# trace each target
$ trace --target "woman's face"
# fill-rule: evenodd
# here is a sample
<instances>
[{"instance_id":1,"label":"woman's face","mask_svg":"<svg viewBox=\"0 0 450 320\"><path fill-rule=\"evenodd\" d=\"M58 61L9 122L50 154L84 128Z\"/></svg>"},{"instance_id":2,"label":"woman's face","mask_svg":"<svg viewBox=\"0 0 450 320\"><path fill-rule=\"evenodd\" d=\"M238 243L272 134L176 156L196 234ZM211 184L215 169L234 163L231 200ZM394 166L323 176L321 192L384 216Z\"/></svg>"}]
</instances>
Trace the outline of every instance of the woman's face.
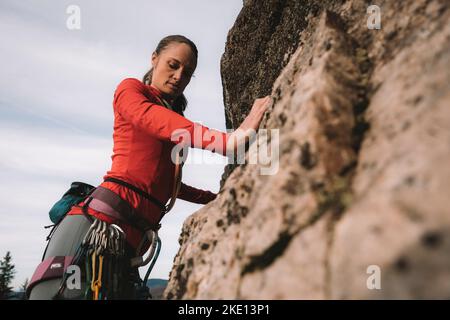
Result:
<instances>
[{"instance_id":1,"label":"woman's face","mask_svg":"<svg viewBox=\"0 0 450 320\"><path fill-rule=\"evenodd\" d=\"M151 85L159 89L166 98L173 99L182 94L185 88L188 84L196 67L196 60L194 54L188 44L175 42L168 45L168 46L157 55L153 52L152 59L153 73L151 83Z\"/></svg>"}]
</instances>

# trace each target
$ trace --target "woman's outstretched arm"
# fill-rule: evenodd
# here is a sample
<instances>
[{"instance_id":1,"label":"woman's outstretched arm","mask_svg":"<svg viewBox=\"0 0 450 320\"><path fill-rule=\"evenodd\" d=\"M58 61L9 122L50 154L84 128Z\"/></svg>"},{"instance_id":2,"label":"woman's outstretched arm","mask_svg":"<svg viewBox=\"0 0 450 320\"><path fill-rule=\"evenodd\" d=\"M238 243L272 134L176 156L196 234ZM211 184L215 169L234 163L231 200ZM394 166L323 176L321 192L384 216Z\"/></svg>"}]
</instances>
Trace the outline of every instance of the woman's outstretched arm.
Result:
<instances>
[{"instance_id":1,"label":"woman's outstretched arm","mask_svg":"<svg viewBox=\"0 0 450 320\"><path fill-rule=\"evenodd\" d=\"M179 143L189 143L189 147L205 149L224 155L235 154L240 145L249 139L253 132L257 131L263 116L268 107L270 100L269 96L260 99L256 99L249 114L244 120L237 130L230 133L221 132L191 121L173 111L155 103L151 102L145 94L146 88L142 82L133 78L127 78L120 83L115 92L113 105L116 111L127 121L159 139ZM185 141L187 137L190 141Z\"/></svg>"},{"instance_id":2,"label":"woman's outstretched arm","mask_svg":"<svg viewBox=\"0 0 450 320\"><path fill-rule=\"evenodd\" d=\"M146 95L146 89L144 84L139 80L132 78L127 78L120 83L115 92L113 105L115 109L122 117L133 125L143 130L149 134L161 140L179 143L185 142L186 135L189 135L189 146L196 148L207 149L211 151L226 155L227 134L207 127L189 120L175 112L155 103L151 102ZM183 137L182 141L179 137Z\"/></svg>"}]
</instances>

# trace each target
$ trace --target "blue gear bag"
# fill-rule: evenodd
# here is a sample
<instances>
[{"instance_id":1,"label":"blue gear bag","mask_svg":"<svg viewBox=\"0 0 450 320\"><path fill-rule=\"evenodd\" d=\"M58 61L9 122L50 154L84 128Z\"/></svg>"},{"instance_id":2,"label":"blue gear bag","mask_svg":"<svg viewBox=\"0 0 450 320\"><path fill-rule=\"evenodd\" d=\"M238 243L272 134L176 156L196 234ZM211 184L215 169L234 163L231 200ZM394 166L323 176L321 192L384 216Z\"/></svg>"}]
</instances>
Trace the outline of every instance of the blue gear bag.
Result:
<instances>
[{"instance_id":1,"label":"blue gear bag","mask_svg":"<svg viewBox=\"0 0 450 320\"><path fill-rule=\"evenodd\" d=\"M58 224L67 213L68 213L72 206L77 204L84 200L95 188L95 187L89 184L81 182L72 182L70 189L66 191L60 200L56 202L50 210L49 215L50 219L53 223Z\"/></svg>"}]
</instances>

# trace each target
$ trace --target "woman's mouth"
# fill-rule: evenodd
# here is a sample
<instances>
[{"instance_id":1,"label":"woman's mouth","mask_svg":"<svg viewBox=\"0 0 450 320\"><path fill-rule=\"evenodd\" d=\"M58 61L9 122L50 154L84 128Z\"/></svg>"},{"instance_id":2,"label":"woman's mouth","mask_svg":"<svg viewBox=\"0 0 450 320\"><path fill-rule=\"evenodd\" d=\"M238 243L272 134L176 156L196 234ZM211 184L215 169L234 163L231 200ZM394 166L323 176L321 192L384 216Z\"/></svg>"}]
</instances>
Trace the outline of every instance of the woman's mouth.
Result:
<instances>
[{"instance_id":1,"label":"woman's mouth","mask_svg":"<svg viewBox=\"0 0 450 320\"><path fill-rule=\"evenodd\" d=\"M179 87L177 85L170 83L168 83L172 88L178 90Z\"/></svg>"}]
</instances>

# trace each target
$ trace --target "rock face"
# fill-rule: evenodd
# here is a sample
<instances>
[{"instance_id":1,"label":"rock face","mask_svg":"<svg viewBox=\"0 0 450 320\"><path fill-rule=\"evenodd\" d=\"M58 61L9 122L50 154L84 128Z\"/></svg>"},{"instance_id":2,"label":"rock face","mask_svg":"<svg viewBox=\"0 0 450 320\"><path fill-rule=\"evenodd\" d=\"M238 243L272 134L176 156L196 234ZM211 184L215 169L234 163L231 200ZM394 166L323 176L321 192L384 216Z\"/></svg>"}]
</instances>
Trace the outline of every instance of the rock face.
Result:
<instances>
[{"instance_id":1,"label":"rock face","mask_svg":"<svg viewBox=\"0 0 450 320\"><path fill-rule=\"evenodd\" d=\"M450 13L448 0L377 1L381 11L381 29L368 29L367 1L306 1L283 0L244 1L244 6L228 36L227 46L222 59L222 74L228 128L237 128L249 110L255 98L271 93L274 102L262 123L261 129L279 129L279 140L270 135L269 149L279 151L276 174L261 174L264 164L242 164L226 173L219 197L186 219L179 241L181 246L176 257L164 297L168 299L345 299L450 298L450 50Z\"/></svg>"}]
</instances>

